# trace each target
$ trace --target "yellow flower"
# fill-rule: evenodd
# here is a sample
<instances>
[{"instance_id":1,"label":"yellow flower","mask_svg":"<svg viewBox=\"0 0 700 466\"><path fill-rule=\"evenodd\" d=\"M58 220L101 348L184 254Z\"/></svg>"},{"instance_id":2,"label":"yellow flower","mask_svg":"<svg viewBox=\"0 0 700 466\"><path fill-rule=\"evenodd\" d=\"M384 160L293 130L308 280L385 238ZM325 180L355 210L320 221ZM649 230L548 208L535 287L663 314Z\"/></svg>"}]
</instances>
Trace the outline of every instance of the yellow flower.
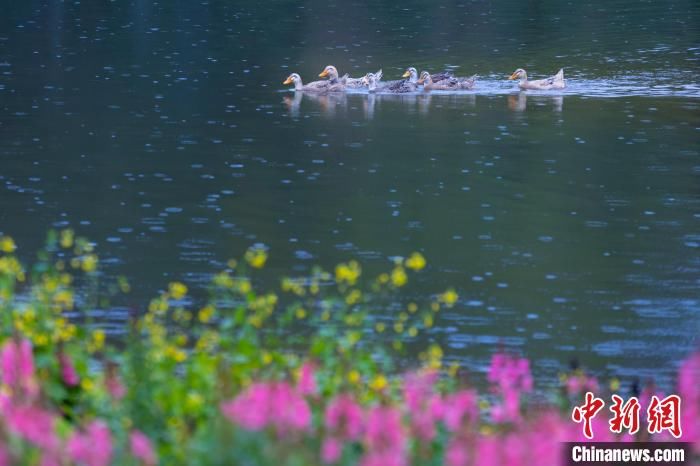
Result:
<instances>
[{"instance_id":1,"label":"yellow flower","mask_svg":"<svg viewBox=\"0 0 700 466\"><path fill-rule=\"evenodd\" d=\"M215 310L213 306L209 305L207 305L199 311L199 313L198 317L200 321L200 322L205 323L209 322L211 319L213 315Z\"/></svg>"},{"instance_id":2,"label":"yellow flower","mask_svg":"<svg viewBox=\"0 0 700 466\"><path fill-rule=\"evenodd\" d=\"M62 290L57 293L53 296L54 303L64 309L71 310L74 304L72 291L67 290Z\"/></svg>"},{"instance_id":3,"label":"yellow flower","mask_svg":"<svg viewBox=\"0 0 700 466\"><path fill-rule=\"evenodd\" d=\"M436 344L434 344L429 347L427 354L428 366L434 369L438 369L442 366L442 362L443 352L440 346Z\"/></svg>"},{"instance_id":4,"label":"yellow flower","mask_svg":"<svg viewBox=\"0 0 700 466\"><path fill-rule=\"evenodd\" d=\"M185 403L185 407L186 411L191 412L198 412L203 405L204 404L204 400L201 394L193 391L187 392Z\"/></svg>"},{"instance_id":5,"label":"yellow flower","mask_svg":"<svg viewBox=\"0 0 700 466\"><path fill-rule=\"evenodd\" d=\"M451 288L447 290L440 296L440 300L444 303L449 307L452 307L457 301L459 297L457 293L456 293L454 289Z\"/></svg>"},{"instance_id":6,"label":"yellow flower","mask_svg":"<svg viewBox=\"0 0 700 466\"><path fill-rule=\"evenodd\" d=\"M273 359L272 355L269 352L265 351L264 351L261 356L261 361L263 365L268 365L272 363Z\"/></svg>"},{"instance_id":7,"label":"yellow flower","mask_svg":"<svg viewBox=\"0 0 700 466\"><path fill-rule=\"evenodd\" d=\"M450 377L455 377L457 374L460 368L460 364L457 362L455 362L451 364L450 365L447 372Z\"/></svg>"},{"instance_id":8,"label":"yellow flower","mask_svg":"<svg viewBox=\"0 0 700 466\"><path fill-rule=\"evenodd\" d=\"M295 314L298 320L299 319L304 319L306 316L306 311L304 308L300 307L296 309Z\"/></svg>"},{"instance_id":9,"label":"yellow flower","mask_svg":"<svg viewBox=\"0 0 700 466\"><path fill-rule=\"evenodd\" d=\"M177 363L183 363L187 358L186 352L174 346L170 345L166 349L166 354Z\"/></svg>"},{"instance_id":10,"label":"yellow flower","mask_svg":"<svg viewBox=\"0 0 700 466\"><path fill-rule=\"evenodd\" d=\"M91 392L94 388L94 384L93 381L87 378L83 378L81 381L81 386L83 390L87 392Z\"/></svg>"},{"instance_id":11,"label":"yellow flower","mask_svg":"<svg viewBox=\"0 0 700 466\"><path fill-rule=\"evenodd\" d=\"M401 287L405 285L407 281L407 275L404 268L400 266L396 266L392 271L391 276L391 281L393 285L397 287Z\"/></svg>"},{"instance_id":12,"label":"yellow flower","mask_svg":"<svg viewBox=\"0 0 700 466\"><path fill-rule=\"evenodd\" d=\"M351 286L355 285L358 279L361 275L361 267L357 261L353 260L347 263L342 263L337 265L335 269L335 276L336 280L339 284L346 283Z\"/></svg>"},{"instance_id":13,"label":"yellow flower","mask_svg":"<svg viewBox=\"0 0 700 466\"><path fill-rule=\"evenodd\" d=\"M426 265L426 261L423 255L418 252L414 252L408 259L406 259L404 263L406 267L412 270L417 271L423 269Z\"/></svg>"},{"instance_id":14,"label":"yellow flower","mask_svg":"<svg viewBox=\"0 0 700 466\"><path fill-rule=\"evenodd\" d=\"M362 294L359 290L355 289L354 289L346 296L345 300L347 304L351 306L355 304L361 300Z\"/></svg>"},{"instance_id":15,"label":"yellow flower","mask_svg":"<svg viewBox=\"0 0 700 466\"><path fill-rule=\"evenodd\" d=\"M69 229L61 230L60 238L59 242L61 247L65 249L71 248L73 246L74 238L74 234L73 230Z\"/></svg>"},{"instance_id":16,"label":"yellow flower","mask_svg":"<svg viewBox=\"0 0 700 466\"><path fill-rule=\"evenodd\" d=\"M434 321L432 315L428 314L424 316L423 323L426 328L431 328L433 325Z\"/></svg>"},{"instance_id":17,"label":"yellow flower","mask_svg":"<svg viewBox=\"0 0 700 466\"><path fill-rule=\"evenodd\" d=\"M122 293L129 293L131 289L131 287L128 281L125 276L122 276L118 277L118 284L120 289Z\"/></svg>"},{"instance_id":18,"label":"yellow flower","mask_svg":"<svg viewBox=\"0 0 700 466\"><path fill-rule=\"evenodd\" d=\"M408 332L409 336L414 337L418 334L418 329L415 327L411 327Z\"/></svg>"},{"instance_id":19,"label":"yellow flower","mask_svg":"<svg viewBox=\"0 0 700 466\"><path fill-rule=\"evenodd\" d=\"M14 240L11 237L7 236L4 236L0 237L0 251L7 253L11 253L15 251L16 247Z\"/></svg>"},{"instance_id":20,"label":"yellow flower","mask_svg":"<svg viewBox=\"0 0 700 466\"><path fill-rule=\"evenodd\" d=\"M248 322L255 327L258 328L262 327L263 323L263 319L261 316L257 315L253 315L248 318Z\"/></svg>"},{"instance_id":21,"label":"yellow flower","mask_svg":"<svg viewBox=\"0 0 700 466\"><path fill-rule=\"evenodd\" d=\"M46 346L49 342L49 338L46 334L42 333L41 334L35 335L34 340L35 345L38 346Z\"/></svg>"},{"instance_id":22,"label":"yellow flower","mask_svg":"<svg viewBox=\"0 0 700 466\"><path fill-rule=\"evenodd\" d=\"M81 267L83 271L89 273L95 271L97 266L98 260L97 256L94 254L89 254L82 257Z\"/></svg>"},{"instance_id":23,"label":"yellow flower","mask_svg":"<svg viewBox=\"0 0 700 466\"><path fill-rule=\"evenodd\" d=\"M330 311L326 310L322 313L321 318L321 320L324 321L328 321L330 318Z\"/></svg>"},{"instance_id":24,"label":"yellow flower","mask_svg":"<svg viewBox=\"0 0 700 466\"><path fill-rule=\"evenodd\" d=\"M92 332L92 345L95 350L101 350L104 346L105 341L106 337L105 331L102 329L97 329Z\"/></svg>"},{"instance_id":25,"label":"yellow flower","mask_svg":"<svg viewBox=\"0 0 700 466\"><path fill-rule=\"evenodd\" d=\"M617 392L620 388L620 383L619 379L615 378L612 378L610 382L610 390L613 392Z\"/></svg>"},{"instance_id":26,"label":"yellow flower","mask_svg":"<svg viewBox=\"0 0 700 466\"><path fill-rule=\"evenodd\" d=\"M412 302L410 303L409 303L407 308L410 313L415 313L418 309L418 307L416 303Z\"/></svg>"},{"instance_id":27,"label":"yellow flower","mask_svg":"<svg viewBox=\"0 0 700 466\"><path fill-rule=\"evenodd\" d=\"M356 384L360 382L361 377L360 373L356 370L353 369L348 373L347 377L348 381L352 384Z\"/></svg>"},{"instance_id":28,"label":"yellow flower","mask_svg":"<svg viewBox=\"0 0 700 466\"><path fill-rule=\"evenodd\" d=\"M384 332L386 327L385 324L380 322L381 323L377 323L375 326L376 331L380 333Z\"/></svg>"},{"instance_id":29,"label":"yellow flower","mask_svg":"<svg viewBox=\"0 0 700 466\"><path fill-rule=\"evenodd\" d=\"M169 285L169 293L174 299L178 300L183 299L186 295L188 291L187 286L180 282L171 282Z\"/></svg>"},{"instance_id":30,"label":"yellow flower","mask_svg":"<svg viewBox=\"0 0 700 466\"><path fill-rule=\"evenodd\" d=\"M381 391L385 389L388 385L388 381L384 375L380 374L376 376L375 376L369 384L369 387L373 390L377 391Z\"/></svg>"},{"instance_id":31,"label":"yellow flower","mask_svg":"<svg viewBox=\"0 0 700 466\"><path fill-rule=\"evenodd\" d=\"M266 249L263 245L254 245L248 249L245 253L244 258L252 267L256 268L260 268L264 267L268 257Z\"/></svg>"}]
</instances>

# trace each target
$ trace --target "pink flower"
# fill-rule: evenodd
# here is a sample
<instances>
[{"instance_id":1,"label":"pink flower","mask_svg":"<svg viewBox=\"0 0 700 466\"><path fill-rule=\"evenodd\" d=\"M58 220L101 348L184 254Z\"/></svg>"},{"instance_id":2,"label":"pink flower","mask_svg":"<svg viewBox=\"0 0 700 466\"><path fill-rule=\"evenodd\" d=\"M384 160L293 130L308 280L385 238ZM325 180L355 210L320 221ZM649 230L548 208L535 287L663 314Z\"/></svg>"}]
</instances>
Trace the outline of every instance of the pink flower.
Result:
<instances>
[{"instance_id":1,"label":"pink flower","mask_svg":"<svg viewBox=\"0 0 700 466\"><path fill-rule=\"evenodd\" d=\"M403 458L405 454L406 440L401 418L401 412L396 408L389 406L376 406L369 409L366 419L366 426L364 436L367 447L370 452L390 452L392 456Z\"/></svg>"},{"instance_id":2,"label":"pink flower","mask_svg":"<svg viewBox=\"0 0 700 466\"><path fill-rule=\"evenodd\" d=\"M437 372L431 370L408 374L405 379L404 388L404 398L406 402L406 406L411 418L411 428L414 435L425 441L431 441L435 436L437 432L435 423L443 418L444 411L442 398L435 391L434 386L438 376Z\"/></svg>"},{"instance_id":3,"label":"pink flower","mask_svg":"<svg viewBox=\"0 0 700 466\"><path fill-rule=\"evenodd\" d=\"M318 390L315 378L315 369L313 364L309 362L305 362L300 369L300 375L299 380L297 385L297 389L300 394L305 396L312 395L316 394Z\"/></svg>"},{"instance_id":4,"label":"pink flower","mask_svg":"<svg viewBox=\"0 0 700 466\"><path fill-rule=\"evenodd\" d=\"M487 378L491 383L495 385L495 392L502 394L502 403L494 405L491 412L492 418L495 422L517 422L521 421L520 405L520 396L521 392L531 392L533 389L533 381L528 360L524 358L520 358L502 353L498 353L493 356L492 361Z\"/></svg>"},{"instance_id":5,"label":"pink flower","mask_svg":"<svg viewBox=\"0 0 700 466\"><path fill-rule=\"evenodd\" d=\"M45 450L52 451L56 451L59 445L59 441L54 432L55 417L53 413L45 411L40 408L28 405L10 405L6 410L6 422L10 431L29 442Z\"/></svg>"},{"instance_id":6,"label":"pink flower","mask_svg":"<svg viewBox=\"0 0 700 466\"><path fill-rule=\"evenodd\" d=\"M434 386L438 375L436 371L430 370L420 372L407 374L405 378L404 389L404 397L407 407L412 411L419 410L424 401L434 392Z\"/></svg>"},{"instance_id":7,"label":"pink flower","mask_svg":"<svg viewBox=\"0 0 700 466\"><path fill-rule=\"evenodd\" d=\"M29 396L36 396L38 393L38 387L34 379L34 362L31 344L28 340L24 339L18 342L10 338L4 345L0 353L0 367L3 380L7 385L17 387Z\"/></svg>"},{"instance_id":8,"label":"pink flower","mask_svg":"<svg viewBox=\"0 0 700 466\"><path fill-rule=\"evenodd\" d=\"M61 466L61 464L58 459L56 454L53 452L44 452L44 453L41 458L41 462L40 462L39 466Z\"/></svg>"},{"instance_id":9,"label":"pink flower","mask_svg":"<svg viewBox=\"0 0 700 466\"><path fill-rule=\"evenodd\" d=\"M9 453L5 446L4 446L2 442L0 442L0 466L11 466L11 458Z\"/></svg>"},{"instance_id":10,"label":"pink flower","mask_svg":"<svg viewBox=\"0 0 700 466\"><path fill-rule=\"evenodd\" d=\"M154 466L157 462L157 457L150 440L145 434L137 430L133 430L130 434L129 439L131 454L142 462L145 466Z\"/></svg>"},{"instance_id":11,"label":"pink flower","mask_svg":"<svg viewBox=\"0 0 700 466\"><path fill-rule=\"evenodd\" d=\"M66 385L71 386L77 386L80 381L79 377L75 369L69 356L62 352L59 355L59 361L61 368L62 379Z\"/></svg>"},{"instance_id":12,"label":"pink flower","mask_svg":"<svg viewBox=\"0 0 700 466\"><path fill-rule=\"evenodd\" d=\"M452 438L447 445L445 453L445 463L449 466L468 466L469 457L466 445L464 441L458 438Z\"/></svg>"},{"instance_id":13,"label":"pink flower","mask_svg":"<svg viewBox=\"0 0 700 466\"><path fill-rule=\"evenodd\" d=\"M501 441L499 438L491 436L481 436L477 442L476 463L480 466L500 466L507 463L501 462L500 454L502 447Z\"/></svg>"},{"instance_id":14,"label":"pink flower","mask_svg":"<svg viewBox=\"0 0 700 466\"><path fill-rule=\"evenodd\" d=\"M86 466L108 466L112 458L112 440L110 431L106 424L99 420L91 422L84 433L74 432L68 442L67 449L68 453L72 460L82 463Z\"/></svg>"},{"instance_id":15,"label":"pink flower","mask_svg":"<svg viewBox=\"0 0 700 466\"><path fill-rule=\"evenodd\" d=\"M476 391L472 390L462 390L451 395L445 400L443 417L446 427L451 431L456 431L460 429L465 422L474 422L478 421L479 414L478 401L478 397Z\"/></svg>"},{"instance_id":16,"label":"pink flower","mask_svg":"<svg viewBox=\"0 0 700 466\"><path fill-rule=\"evenodd\" d=\"M407 466L407 461L405 457L401 455L396 455L392 450L383 450L381 451L377 451L369 452L362 457L359 464L361 466Z\"/></svg>"},{"instance_id":17,"label":"pink flower","mask_svg":"<svg viewBox=\"0 0 700 466\"><path fill-rule=\"evenodd\" d=\"M341 394L330 402L326 408L324 418L325 427L329 430L337 434L342 438L352 440L358 439L362 432L363 426L362 419L363 415L361 407L355 402L351 395Z\"/></svg>"},{"instance_id":18,"label":"pink flower","mask_svg":"<svg viewBox=\"0 0 700 466\"><path fill-rule=\"evenodd\" d=\"M222 403L221 412L233 422L248 430L257 431L269 426L274 427L278 434L283 435L291 431L308 431L311 426L311 411L307 402L292 386L285 382L277 383L255 383L232 400Z\"/></svg>"},{"instance_id":19,"label":"pink flower","mask_svg":"<svg viewBox=\"0 0 700 466\"><path fill-rule=\"evenodd\" d=\"M678 394L682 399L681 422L683 433L683 441L694 442L694 449L696 453L700 454L700 351L690 356L684 361L679 369L678 376Z\"/></svg>"},{"instance_id":20,"label":"pink flower","mask_svg":"<svg viewBox=\"0 0 700 466\"><path fill-rule=\"evenodd\" d=\"M104 381L106 389L115 401L119 401L125 396L127 391L120 378L118 372L117 366L111 362L107 364L105 379Z\"/></svg>"},{"instance_id":21,"label":"pink flower","mask_svg":"<svg viewBox=\"0 0 700 466\"><path fill-rule=\"evenodd\" d=\"M340 458L342 454L342 450L343 446L341 441L333 437L326 437L323 441L321 448L321 458L324 463L328 464L332 464L337 462Z\"/></svg>"}]
</instances>

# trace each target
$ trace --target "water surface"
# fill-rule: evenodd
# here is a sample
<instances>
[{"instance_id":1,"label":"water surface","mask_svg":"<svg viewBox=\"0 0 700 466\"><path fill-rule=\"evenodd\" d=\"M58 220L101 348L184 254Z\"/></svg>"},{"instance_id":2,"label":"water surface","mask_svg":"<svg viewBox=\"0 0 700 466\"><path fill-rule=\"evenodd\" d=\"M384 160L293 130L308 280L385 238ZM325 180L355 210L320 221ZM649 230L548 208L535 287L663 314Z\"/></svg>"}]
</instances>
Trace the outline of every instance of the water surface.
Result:
<instances>
[{"instance_id":1,"label":"water surface","mask_svg":"<svg viewBox=\"0 0 700 466\"><path fill-rule=\"evenodd\" d=\"M407 293L416 300L455 285L461 300L427 337L444 345L448 356L478 371L498 346L512 347L535 359L536 373L548 381L574 356L597 372L655 378L666 384L678 360L697 346L700 317L700 10L699 2L452 2L448 8L418 1L357 3L347 2L91 2L42 0L4 3L0 31L0 230L17 238L28 261L49 228L71 227L97 242L106 274L130 276L134 290L123 306L140 306L172 279L200 285L252 243L263 242L272 254L262 279L272 284L281 274L302 273L317 263L329 268L340 261L360 257L369 273L389 268L392 258L421 250L430 266ZM356 76L382 67L386 79L398 79L406 66L481 76L476 90L459 94L297 96L280 84L291 71L312 79L329 63ZM565 68L569 87L563 92L521 93L505 77L522 66L536 79ZM117 308L102 318L117 332L124 314Z\"/></svg>"}]
</instances>

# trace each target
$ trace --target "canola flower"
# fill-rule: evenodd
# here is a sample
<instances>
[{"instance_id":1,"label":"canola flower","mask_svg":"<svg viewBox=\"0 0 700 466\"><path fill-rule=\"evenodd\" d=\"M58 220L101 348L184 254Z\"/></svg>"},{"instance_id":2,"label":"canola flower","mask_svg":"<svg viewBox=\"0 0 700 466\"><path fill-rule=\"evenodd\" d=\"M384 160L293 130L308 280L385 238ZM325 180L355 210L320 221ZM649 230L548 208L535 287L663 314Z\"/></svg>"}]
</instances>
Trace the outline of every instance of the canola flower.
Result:
<instances>
[{"instance_id":1,"label":"canola flower","mask_svg":"<svg viewBox=\"0 0 700 466\"><path fill-rule=\"evenodd\" d=\"M264 245L255 245L248 249L245 253L244 257L247 263L252 267L258 269L263 268L268 258L267 251Z\"/></svg>"}]
</instances>

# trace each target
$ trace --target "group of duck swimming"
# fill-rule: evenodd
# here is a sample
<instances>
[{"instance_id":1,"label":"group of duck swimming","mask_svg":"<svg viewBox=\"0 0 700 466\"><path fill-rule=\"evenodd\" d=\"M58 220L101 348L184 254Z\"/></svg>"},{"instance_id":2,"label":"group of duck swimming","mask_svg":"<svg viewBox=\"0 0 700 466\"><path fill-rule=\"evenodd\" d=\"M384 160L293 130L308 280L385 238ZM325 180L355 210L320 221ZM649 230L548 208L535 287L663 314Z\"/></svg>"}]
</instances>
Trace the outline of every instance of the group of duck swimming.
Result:
<instances>
[{"instance_id":1,"label":"group of duck swimming","mask_svg":"<svg viewBox=\"0 0 700 466\"><path fill-rule=\"evenodd\" d=\"M335 66L329 64L318 76L325 79L304 84L299 74L291 73L283 83L285 85L293 84L296 91L303 91L319 93L334 92L342 92L349 90L366 88L370 92L397 94L415 92L422 88L425 91L435 90L448 91L472 90L476 84L477 76L465 77L458 77L447 71L434 74L424 71L419 74L415 67L406 68L401 80L381 81L383 74L381 69L374 73L368 73L360 78L352 78L347 74L340 76ZM519 80L519 88L525 90L553 90L565 88L563 69L553 76L543 79L529 81L525 69L517 69L508 79L513 80Z\"/></svg>"}]
</instances>

